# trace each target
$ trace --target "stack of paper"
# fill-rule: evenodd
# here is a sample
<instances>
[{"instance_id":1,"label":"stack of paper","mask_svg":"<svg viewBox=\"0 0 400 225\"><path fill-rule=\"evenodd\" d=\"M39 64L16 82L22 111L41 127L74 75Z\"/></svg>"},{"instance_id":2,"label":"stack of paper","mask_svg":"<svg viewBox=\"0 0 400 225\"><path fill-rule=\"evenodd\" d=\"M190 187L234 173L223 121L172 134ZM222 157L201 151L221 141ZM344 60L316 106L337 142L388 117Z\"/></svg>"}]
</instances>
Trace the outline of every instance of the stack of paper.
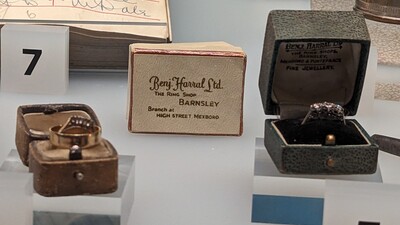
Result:
<instances>
[{"instance_id":1,"label":"stack of paper","mask_svg":"<svg viewBox=\"0 0 400 225\"><path fill-rule=\"evenodd\" d=\"M20 23L61 25L70 27L70 68L75 69L127 69L128 65L128 60L129 44L140 42L155 43L163 43L171 41L170 19L168 5L168 0L12 0L14 1L5 0L0 2L0 26L9 23Z\"/></svg>"}]
</instances>

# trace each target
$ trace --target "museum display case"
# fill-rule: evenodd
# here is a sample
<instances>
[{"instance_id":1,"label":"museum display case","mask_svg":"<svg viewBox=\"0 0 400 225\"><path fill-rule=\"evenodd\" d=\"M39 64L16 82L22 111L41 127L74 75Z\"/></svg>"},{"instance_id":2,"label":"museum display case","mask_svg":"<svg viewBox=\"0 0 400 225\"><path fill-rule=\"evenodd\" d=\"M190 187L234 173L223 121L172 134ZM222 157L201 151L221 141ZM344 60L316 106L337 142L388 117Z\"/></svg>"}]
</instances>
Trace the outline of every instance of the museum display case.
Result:
<instances>
[{"instance_id":1,"label":"museum display case","mask_svg":"<svg viewBox=\"0 0 400 225\"><path fill-rule=\"evenodd\" d=\"M315 225L330 224L396 224L398 217L395 206L400 200L400 175L400 157L383 151L378 151L377 169L373 174L355 175L314 175L280 174L264 146L264 119L279 119L276 115L265 116L258 86L258 82L268 13L272 10L310 10L310 0L204 1L184 1L170 0L169 5L173 42L179 43L223 41L242 48L247 57L247 62L243 93L243 131L241 136L220 136L132 133L128 131L128 72L124 70L70 70L69 86L65 94L37 94L6 92L0 90L0 165L0 209L0 221L6 224L65 225L87 224L118 225L150 225L159 224L166 225L207 224L230 225L271 224L301 224L305 221ZM109 141L119 153L118 190L111 194L45 197L34 192L33 177L20 159L15 142L17 108L22 105L45 104L50 103L76 103L88 105L95 111L102 128L102 136ZM369 135L378 134L396 138L400 137L400 104L396 101L374 99L375 81L381 78L375 46L372 42L364 83L356 115L348 118L357 120ZM27 54L23 65L17 65L26 69L35 55ZM300 208L302 214L298 218L293 212ZM42 82L43 88L53 84ZM23 78L35 78L33 73ZM289 220L283 220L277 215L283 215ZM303 22L299 19L295 19L298 24ZM350 213L350 207L357 208Z\"/></svg>"}]
</instances>

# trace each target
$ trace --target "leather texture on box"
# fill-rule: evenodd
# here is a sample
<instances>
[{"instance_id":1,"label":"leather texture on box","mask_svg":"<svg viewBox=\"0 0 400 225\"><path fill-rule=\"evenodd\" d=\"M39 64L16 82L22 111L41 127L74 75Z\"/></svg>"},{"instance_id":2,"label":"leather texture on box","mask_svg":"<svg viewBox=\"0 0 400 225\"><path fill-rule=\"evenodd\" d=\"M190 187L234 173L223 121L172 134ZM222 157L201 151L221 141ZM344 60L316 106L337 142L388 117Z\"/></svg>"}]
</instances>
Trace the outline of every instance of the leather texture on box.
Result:
<instances>
[{"instance_id":1,"label":"leather texture on box","mask_svg":"<svg viewBox=\"0 0 400 225\"><path fill-rule=\"evenodd\" d=\"M83 160L76 160L60 159L52 154L45 154L51 151L58 151L57 155L61 158L60 154L64 153L64 157L68 156L68 149L52 149L50 141L34 141L30 143L29 171L33 173L34 188L37 193L44 196L65 196L74 195L111 193L117 190L118 180L118 155L114 148L107 140L103 139L99 146L89 150L83 150L82 154L86 154L85 151L92 151L92 155L96 155L100 151L106 152L102 156L94 157L84 156ZM80 172L84 176L82 180L76 179L75 174Z\"/></svg>"},{"instance_id":2,"label":"leather texture on box","mask_svg":"<svg viewBox=\"0 0 400 225\"><path fill-rule=\"evenodd\" d=\"M100 123L94 111L88 106L84 104L39 104L35 105L27 105L19 106L17 110L16 137L15 141L21 160L24 165L28 166L29 150L29 143L35 140L49 140L49 128L63 123L72 115L78 115L90 118L94 121L96 125L100 126ZM29 114L32 115L32 119L28 121L25 117Z\"/></svg>"},{"instance_id":3,"label":"leather texture on box","mask_svg":"<svg viewBox=\"0 0 400 225\"><path fill-rule=\"evenodd\" d=\"M280 121L266 120L265 125L265 146L279 171L283 173L304 174L369 174L375 172L377 165L378 147L356 120L343 120L344 116L355 115L359 104L365 76L370 45L370 40L364 17L358 12L299 11L283 10L270 11L266 30L259 82L260 93L265 114L270 115L280 115ZM339 118L329 112L325 114L328 118L320 117L311 121L303 118L309 115L310 105L315 103L340 105L344 112ZM325 141L328 136L333 137L333 145Z\"/></svg>"},{"instance_id":4,"label":"leather texture on box","mask_svg":"<svg viewBox=\"0 0 400 225\"><path fill-rule=\"evenodd\" d=\"M35 191L41 195L48 197L90 194L101 194L113 192L117 190L118 182L118 155L111 143L101 137L101 129L100 124L95 113L89 106L82 104L42 104L40 105L26 105L18 107L17 114L16 145L21 159L24 164L29 167L29 171L33 173L33 183Z\"/></svg>"},{"instance_id":5,"label":"leather texture on box","mask_svg":"<svg viewBox=\"0 0 400 225\"><path fill-rule=\"evenodd\" d=\"M225 43L184 43L180 44L158 45L132 44L130 50L129 87L128 118L128 130L135 133L159 133L182 134L215 135L225 135L238 136L242 134L244 73L246 68L246 55L241 49Z\"/></svg>"},{"instance_id":6,"label":"leather texture on box","mask_svg":"<svg viewBox=\"0 0 400 225\"><path fill-rule=\"evenodd\" d=\"M266 148L276 166L281 173L298 174L371 174L375 172L377 168L378 147L374 141L370 138L366 132L356 120L347 120L348 124L354 124L364 139L365 137L365 143L356 143L343 145L327 146L323 146L320 144L288 144L286 140L282 137L281 132L278 128L272 124L278 120L267 119L265 122L265 136L264 140Z\"/></svg>"},{"instance_id":7,"label":"leather texture on box","mask_svg":"<svg viewBox=\"0 0 400 225\"><path fill-rule=\"evenodd\" d=\"M291 72L291 82L280 84L282 86L291 84L299 86L290 93L294 98L285 100L292 101L288 103L296 104L297 108L289 110L305 114L310 106L318 98L322 101L341 103L346 109L348 115L355 115L357 110L363 86L370 46L370 40L368 31L363 14L356 12L302 11L287 10L270 11L266 29L259 81L259 87L265 114L269 115L280 114L282 118L286 116L281 105L286 103L279 100L272 89L277 86L274 82L275 76L279 77ZM297 45L305 45L302 51L316 49L311 55L294 55L285 62L278 61L279 51L282 47L286 44L287 55L296 50ZM341 85L346 85L347 80L354 83L350 93L348 89L342 89ZM307 66L314 70L302 70L308 72L300 76L296 76L296 67L298 73ZM350 72L351 80L347 77L348 70L354 70L354 73ZM347 55L352 51L359 51L353 54L353 58ZM284 70L276 68L279 64L284 65ZM344 97L340 99L339 93L343 93ZM332 75L332 67L337 73ZM337 52L335 53L325 52L328 50ZM321 53L318 48L326 51ZM352 62L353 60L353 65L345 65ZM327 73L331 75L324 78ZM289 113L288 117L294 117ZM298 114L295 116L303 116Z\"/></svg>"}]
</instances>

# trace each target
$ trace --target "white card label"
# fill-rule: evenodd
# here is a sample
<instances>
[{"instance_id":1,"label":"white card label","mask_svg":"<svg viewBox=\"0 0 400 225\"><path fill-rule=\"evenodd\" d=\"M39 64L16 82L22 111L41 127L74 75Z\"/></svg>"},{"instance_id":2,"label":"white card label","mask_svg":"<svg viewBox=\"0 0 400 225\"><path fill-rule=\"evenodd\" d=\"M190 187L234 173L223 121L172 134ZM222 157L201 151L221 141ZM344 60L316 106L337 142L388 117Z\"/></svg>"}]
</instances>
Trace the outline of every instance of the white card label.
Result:
<instances>
[{"instance_id":1,"label":"white card label","mask_svg":"<svg viewBox=\"0 0 400 225\"><path fill-rule=\"evenodd\" d=\"M26 25L21 25L12 24L3 26L1 30L1 91L46 94L61 94L65 93L68 86L69 46L69 28L60 26Z\"/></svg>"}]
</instances>

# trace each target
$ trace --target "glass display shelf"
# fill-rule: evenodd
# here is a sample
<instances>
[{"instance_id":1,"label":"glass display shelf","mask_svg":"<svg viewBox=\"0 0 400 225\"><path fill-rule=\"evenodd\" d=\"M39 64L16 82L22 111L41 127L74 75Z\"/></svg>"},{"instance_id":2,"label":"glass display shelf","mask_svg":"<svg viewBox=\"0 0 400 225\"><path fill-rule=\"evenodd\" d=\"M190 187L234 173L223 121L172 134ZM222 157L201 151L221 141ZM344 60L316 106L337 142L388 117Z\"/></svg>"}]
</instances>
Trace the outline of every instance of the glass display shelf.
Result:
<instances>
[{"instance_id":1,"label":"glass display shelf","mask_svg":"<svg viewBox=\"0 0 400 225\"><path fill-rule=\"evenodd\" d=\"M59 225L63 224L67 225L86 224L123 225L128 224L129 218L133 204L134 198L134 166L135 156L119 155L118 180L118 188L116 192L108 194L94 195L67 196L59 197L45 197L33 192L29 200L32 201L30 215L33 211L33 225ZM17 174L16 181L27 178L18 178L24 175L26 176L31 175L28 170L28 167L24 166L20 160L17 150L13 149L0 167L1 174ZM33 180L30 177L30 182ZM3 204L7 204L5 201Z\"/></svg>"},{"instance_id":2,"label":"glass display shelf","mask_svg":"<svg viewBox=\"0 0 400 225\"><path fill-rule=\"evenodd\" d=\"M31 225L33 220L32 215L32 193L33 191L32 174L27 173L9 172L0 171L0 218L1 224L10 225L18 224L19 225Z\"/></svg>"},{"instance_id":3,"label":"glass display shelf","mask_svg":"<svg viewBox=\"0 0 400 225\"><path fill-rule=\"evenodd\" d=\"M397 211L393 210L400 200L400 183L395 179L398 168L399 158L384 152L379 152L379 164L376 173L368 175L298 175L282 174L278 171L264 146L264 138L255 138L255 153L252 214L252 224L306 224L310 225L335 224L357 224L361 222L384 224L396 224L399 218Z\"/></svg>"}]
</instances>

